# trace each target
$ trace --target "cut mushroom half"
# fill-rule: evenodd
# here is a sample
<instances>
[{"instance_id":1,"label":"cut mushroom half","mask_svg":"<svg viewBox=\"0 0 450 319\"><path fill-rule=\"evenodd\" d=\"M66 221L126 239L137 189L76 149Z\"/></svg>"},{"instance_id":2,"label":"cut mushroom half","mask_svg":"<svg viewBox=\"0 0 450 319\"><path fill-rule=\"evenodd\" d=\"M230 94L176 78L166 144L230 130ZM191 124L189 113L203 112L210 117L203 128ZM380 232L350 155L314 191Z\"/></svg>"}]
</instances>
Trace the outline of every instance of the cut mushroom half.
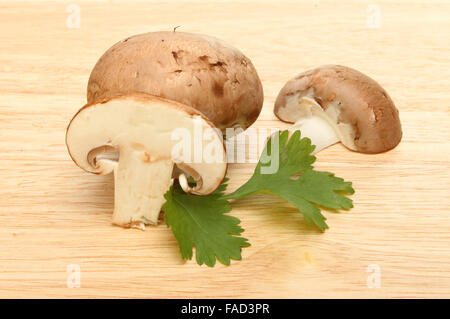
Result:
<instances>
[{"instance_id":1,"label":"cut mushroom half","mask_svg":"<svg viewBox=\"0 0 450 319\"><path fill-rule=\"evenodd\" d=\"M392 100L387 93L376 81L356 70L347 67L335 65L327 65L300 74L293 79L287 82L280 92L275 103L274 113L280 120L294 124L292 129L301 129L302 136L309 137L316 147L315 153L338 142L352 150L363 153L379 153L387 151L393 148L400 142L402 135L399 113Z\"/></svg>"},{"instance_id":2,"label":"cut mushroom half","mask_svg":"<svg viewBox=\"0 0 450 319\"><path fill-rule=\"evenodd\" d=\"M89 172L102 175L114 172L115 192L113 223L125 227L143 228L145 224L157 224L161 208L165 201L164 195L170 187L175 164L178 172L183 171L196 181L195 186L189 186L184 172L180 176L180 183L185 190L193 194L206 195L217 189L225 177L227 166L223 142L220 131L200 113L191 107L175 102L146 94L134 93L134 94L119 96L97 103L85 105L74 117L67 128L66 143L71 157L78 166Z\"/></svg>"}]
</instances>

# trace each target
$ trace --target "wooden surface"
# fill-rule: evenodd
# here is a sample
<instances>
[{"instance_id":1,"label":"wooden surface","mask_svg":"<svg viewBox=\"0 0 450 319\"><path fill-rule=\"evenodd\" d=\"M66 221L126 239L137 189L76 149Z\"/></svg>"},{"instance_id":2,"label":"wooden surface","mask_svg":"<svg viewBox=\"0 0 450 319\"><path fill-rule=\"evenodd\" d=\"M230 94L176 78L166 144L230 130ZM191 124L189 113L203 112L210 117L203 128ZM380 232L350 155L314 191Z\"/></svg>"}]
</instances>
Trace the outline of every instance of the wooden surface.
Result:
<instances>
[{"instance_id":1,"label":"wooden surface","mask_svg":"<svg viewBox=\"0 0 450 319\"><path fill-rule=\"evenodd\" d=\"M0 297L272 297L276 298L327 297L450 297L450 197L449 192L450 124L450 3L437 1L391 2L375 1L381 10L381 27L367 28L369 1L238 2L200 3L165 1L161 3L81 2L81 28L68 28L66 24L68 2L50 3L20 3L3 0L0 4L0 227ZM168 30L179 25L183 31L207 33L228 41L251 58L261 77L265 92L264 109L255 127L287 127L274 119L272 109L275 97L285 82L297 73L322 64L336 63L350 66L369 74L385 87L400 110L404 136L400 145L388 153L376 155L357 154L337 145L319 153L316 167L353 181L356 193L353 197L355 208L349 212L336 213L326 212L330 229L323 233L306 226L303 217L287 204L275 198L259 195L234 203L233 214L241 219L252 246L243 250L243 261L234 261L231 266L199 267L192 261L185 263L181 260L174 237L166 226L150 227L145 231L123 229L110 225L113 202L112 176L101 177L84 173L70 160L64 144L65 128L73 114L85 103L85 91L90 70L103 52L114 43L130 35L149 31ZM255 164L232 164L229 170L232 190L249 178ZM67 265L79 265L81 270L81 288L67 288ZM381 288L368 288L368 267L380 267Z\"/></svg>"}]
</instances>

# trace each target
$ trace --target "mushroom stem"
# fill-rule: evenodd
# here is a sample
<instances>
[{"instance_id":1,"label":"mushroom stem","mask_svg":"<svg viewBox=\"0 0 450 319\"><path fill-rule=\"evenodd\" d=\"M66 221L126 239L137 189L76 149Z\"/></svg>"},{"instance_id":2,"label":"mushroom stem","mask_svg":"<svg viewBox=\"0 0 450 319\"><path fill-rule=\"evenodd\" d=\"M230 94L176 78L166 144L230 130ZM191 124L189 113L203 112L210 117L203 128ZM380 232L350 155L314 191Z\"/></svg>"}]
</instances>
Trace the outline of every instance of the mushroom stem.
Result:
<instances>
[{"instance_id":1,"label":"mushroom stem","mask_svg":"<svg viewBox=\"0 0 450 319\"><path fill-rule=\"evenodd\" d=\"M310 138L312 144L316 146L313 153L316 153L340 141L334 130L325 120L321 118L316 116L311 117L306 119L302 119L298 121L292 126L292 130L299 129L301 132L301 136Z\"/></svg>"},{"instance_id":2,"label":"mushroom stem","mask_svg":"<svg viewBox=\"0 0 450 319\"><path fill-rule=\"evenodd\" d=\"M316 153L327 147L339 142L340 139L333 124L328 120L320 106L312 99L303 97L299 102L302 115L299 120L296 121L291 130L299 129L301 132L301 136L310 138L312 144L316 146L316 147L313 153Z\"/></svg>"},{"instance_id":3,"label":"mushroom stem","mask_svg":"<svg viewBox=\"0 0 450 319\"><path fill-rule=\"evenodd\" d=\"M130 148L120 148L119 164L114 168L115 190L115 202L113 216L113 223L124 227L145 228L145 224L157 224L161 208L165 201L164 195L170 187L171 180L174 164L172 160L168 159L152 159L147 152Z\"/></svg>"}]
</instances>

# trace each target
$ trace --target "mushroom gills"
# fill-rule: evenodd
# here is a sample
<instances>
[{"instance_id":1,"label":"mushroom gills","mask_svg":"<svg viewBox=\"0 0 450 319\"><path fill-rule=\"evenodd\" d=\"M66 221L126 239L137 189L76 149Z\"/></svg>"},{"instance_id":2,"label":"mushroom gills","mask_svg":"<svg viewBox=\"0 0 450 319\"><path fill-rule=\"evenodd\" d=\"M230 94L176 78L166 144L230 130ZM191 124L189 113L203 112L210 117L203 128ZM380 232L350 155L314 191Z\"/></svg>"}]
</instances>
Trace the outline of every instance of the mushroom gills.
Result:
<instances>
[{"instance_id":1,"label":"mushroom gills","mask_svg":"<svg viewBox=\"0 0 450 319\"><path fill-rule=\"evenodd\" d=\"M314 100L308 97L301 97L298 101L298 99L288 101L288 104L293 103L298 103L297 107L286 105L291 109L297 109L299 113L297 117L298 119L291 128L291 130L295 130L299 129L301 132L301 136L310 138L312 144L316 146L314 154L327 147L337 143L341 140L339 136L338 130L333 122L329 120L328 116L325 113L320 105Z\"/></svg>"}]
</instances>

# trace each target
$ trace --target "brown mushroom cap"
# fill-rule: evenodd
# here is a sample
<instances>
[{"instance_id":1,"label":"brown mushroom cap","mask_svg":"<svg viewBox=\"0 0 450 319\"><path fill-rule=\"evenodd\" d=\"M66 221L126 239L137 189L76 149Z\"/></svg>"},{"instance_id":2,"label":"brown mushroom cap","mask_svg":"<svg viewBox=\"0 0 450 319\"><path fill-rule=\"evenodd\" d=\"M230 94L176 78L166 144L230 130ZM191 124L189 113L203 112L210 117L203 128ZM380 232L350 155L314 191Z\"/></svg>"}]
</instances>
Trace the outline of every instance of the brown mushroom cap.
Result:
<instances>
[{"instance_id":1,"label":"brown mushroom cap","mask_svg":"<svg viewBox=\"0 0 450 319\"><path fill-rule=\"evenodd\" d=\"M87 101L91 104L121 93L143 92L179 102L193 107L201 112L220 129L239 126L245 129L253 123L259 115L263 102L263 90L261 82L251 61L238 50L218 39L203 35L178 32L151 32L130 37L116 44L104 53L95 66L90 75L87 92Z\"/></svg>"},{"instance_id":2,"label":"brown mushroom cap","mask_svg":"<svg viewBox=\"0 0 450 319\"><path fill-rule=\"evenodd\" d=\"M346 135L341 141L345 146L353 150L364 153L379 153L392 149L400 142L402 135L401 124L399 118L399 113L392 100L384 89L375 81L361 72L344 66L334 65L327 65L300 74L286 83L280 92L275 103L274 113L280 120L293 123L298 120L299 112L293 109L292 103L287 103L288 99L293 97L299 100L305 97L315 100L336 125L338 129L346 125L351 130L341 130L341 135Z\"/></svg>"}]
</instances>

